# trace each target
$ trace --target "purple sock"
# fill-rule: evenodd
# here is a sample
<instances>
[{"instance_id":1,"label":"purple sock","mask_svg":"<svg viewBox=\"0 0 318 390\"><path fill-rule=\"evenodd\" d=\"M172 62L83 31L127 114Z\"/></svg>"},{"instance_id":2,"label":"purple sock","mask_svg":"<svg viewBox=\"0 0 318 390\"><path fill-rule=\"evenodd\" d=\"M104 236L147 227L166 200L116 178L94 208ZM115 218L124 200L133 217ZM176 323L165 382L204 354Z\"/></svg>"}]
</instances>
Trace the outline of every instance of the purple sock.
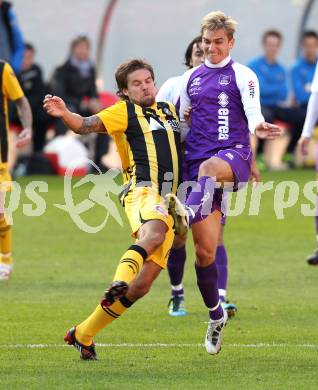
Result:
<instances>
[{"instance_id":1,"label":"purple sock","mask_svg":"<svg viewBox=\"0 0 318 390\"><path fill-rule=\"evenodd\" d=\"M173 286L171 294L173 296L179 296L184 294L182 283L183 276L184 270L184 266L186 258L186 249L184 245L183 247L176 249L172 248L169 255L167 266L171 285Z\"/></svg>"},{"instance_id":2,"label":"purple sock","mask_svg":"<svg viewBox=\"0 0 318 390\"><path fill-rule=\"evenodd\" d=\"M204 219L210 214L212 213L215 208L213 200L214 196L215 182L214 178L207 176L202 176L193 188L190 193L186 200L185 204L189 210L189 226Z\"/></svg>"},{"instance_id":3,"label":"purple sock","mask_svg":"<svg viewBox=\"0 0 318 390\"><path fill-rule=\"evenodd\" d=\"M216 264L213 263L206 267L199 267L196 263L195 266L197 278L197 284L200 290L203 299L205 304L208 308L210 317L213 320L217 320L223 317L223 310L220 304L218 289L218 277Z\"/></svg>"},{"instance_id":4,"label":"purple sock","mask_svg":"<svg viewBox=\"0 0 318 390\"><path fill-rule=\"evenodd\" d=\"M219 245L217 248L216 254L215 261L217 267L218 275L218 285L219 293L221 301L225 302L226 291L227 287L228 273L228 262L227 253L225 248L223 245Z\"/></svg>"}]
</instances>

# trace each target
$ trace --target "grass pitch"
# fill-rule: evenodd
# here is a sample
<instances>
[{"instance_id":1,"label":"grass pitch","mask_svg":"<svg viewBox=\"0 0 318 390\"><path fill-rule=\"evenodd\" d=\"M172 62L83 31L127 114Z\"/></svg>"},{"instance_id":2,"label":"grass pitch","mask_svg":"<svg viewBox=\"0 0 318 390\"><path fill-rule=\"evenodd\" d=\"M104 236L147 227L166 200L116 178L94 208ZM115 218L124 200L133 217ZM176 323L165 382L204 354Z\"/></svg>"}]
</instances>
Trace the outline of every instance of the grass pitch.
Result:
<instances>
[{"instance_id":1,"label":"grass pitch","mask_svg":"<svg viewBox=\"0 0 318 390\"><path fill-rule=\"evenodd\" d=\"M185 280L186 306L190 314L183 318L171 318L166 314L170 290L166 272L162 272L149 295L97 336L95 341L105 345L97 348L100 360L96 362L82 362L74 348L63 346L63 337L66 330L86 317L95 307L104 289L111 280L119 258L132 241L126 219L123 229L110 218L105 228L97 234L89 234L81 231L64 211L54 207L55 203L63 204L63 180L54 177L46 178L49 192L41 194L47 206L45 213L39 217L24 216L23 204L32 203L25 195L25 187L33 178L21 179L22 193L18 210L13 214L15 269L12 279L0 285L0 383L2 389L150 389L241 389L261 390L318 389L317 279L318 268L308 266L304 259L316 246L313 218L300 215L301 203L308 203L302 195L294 206L285 210L285 219L277 220L274 210L274 190L263 193L259 216L248 216L247 208L241 216L228 219L225 238L230 261L229 298L238 305L239 310L236 318L230 321L225 331L223 349L218 356L208 356L203 346L207 317L195 280L193 248L189 239ZM281 180L297 181L301 190L306 182L316 179L313 171L291 171L287 173L263 174L263 181L274 180L274 187ZM104 209L97 205L81 216L88 223L98 225L106 215ZM77 202L86 199L91 187L87 184L76 190Z\"/></svg>"}]
</instances>

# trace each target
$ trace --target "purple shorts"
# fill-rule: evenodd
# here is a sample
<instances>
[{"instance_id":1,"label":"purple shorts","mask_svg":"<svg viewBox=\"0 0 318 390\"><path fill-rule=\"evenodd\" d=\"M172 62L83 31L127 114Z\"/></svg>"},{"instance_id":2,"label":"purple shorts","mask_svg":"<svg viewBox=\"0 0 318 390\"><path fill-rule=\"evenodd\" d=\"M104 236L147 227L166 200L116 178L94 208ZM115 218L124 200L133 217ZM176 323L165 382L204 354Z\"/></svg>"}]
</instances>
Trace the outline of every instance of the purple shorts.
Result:
<instances>
[{"instance_id":1,"label":"purple shorts","mask_svg":"<svg viewBox=\"0 0 318 390\"><path fill-rule=\"evenodd\" d=\"M243 186L249 181L251 170L252 152L250 147L246 147L239 145L237 147L224 149L217 151L211 153L211 157L217 157L227 162L231 167L234 174L234 181L233 186L225 189L228 191L236 191ZM183 181L197 181L198 177L199 168L202 163L208 159L205 158L196 160L184 162L183 171ZM222 209L223 213L222 224L225 225L226 216L224 214L224 210L226 210L227 202L227 197L223 195L223 204ZM215 195L218 195L219 190L217 190ZM217 196L218 200L221 197Z\"/></svg>"},{"instance_id":2,"label":"purple shorts","mask_svg":"<svg viewBox=\"0 0 318 390\"><path fill-rule=\"evenodd\" d=\"M237 191L240 184L247 183L249 179L251 172L252 151L250 147L246 147L239 145L237 147L233 148L222 149L213 153L211 153L211 157L217 157L227 162L231 167L234 174L234 179L235 181L233 186L232 191ZM186 161L184 164L183 174L184 172L183 180L197 181L198 176L199 168L202 163L208 159L207 158L190 161Z\"/></svg>"}]
</instances>

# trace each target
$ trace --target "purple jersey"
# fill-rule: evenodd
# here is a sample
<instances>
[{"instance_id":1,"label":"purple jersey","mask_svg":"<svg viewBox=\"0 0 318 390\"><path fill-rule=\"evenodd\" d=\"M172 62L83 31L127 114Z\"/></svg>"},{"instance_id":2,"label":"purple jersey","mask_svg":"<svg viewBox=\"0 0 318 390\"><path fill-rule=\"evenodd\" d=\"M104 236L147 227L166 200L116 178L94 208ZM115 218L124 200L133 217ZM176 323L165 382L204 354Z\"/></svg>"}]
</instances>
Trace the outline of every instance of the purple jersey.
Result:
<instances>
[{"instance_id":1,"label":"purple jersey","mask_svg":"<svg viewBox=\"0 0 318 390\"><path fill-rule=\"evenodd\" d=\"M182 121L185 109L190 105L192 109L191 114L191 128L187 133L185 140L185 160L208 159L218 150L232 148L241 148L250 146L249 133L254 132L256 125L264 120L260 109L258 80L254 72L244 66L233 61L228 57L219 64L215 65L211 64L207 61L200 66L185 73L181 93L181 103L180 116Z\"/></svg>"}]
</instances>

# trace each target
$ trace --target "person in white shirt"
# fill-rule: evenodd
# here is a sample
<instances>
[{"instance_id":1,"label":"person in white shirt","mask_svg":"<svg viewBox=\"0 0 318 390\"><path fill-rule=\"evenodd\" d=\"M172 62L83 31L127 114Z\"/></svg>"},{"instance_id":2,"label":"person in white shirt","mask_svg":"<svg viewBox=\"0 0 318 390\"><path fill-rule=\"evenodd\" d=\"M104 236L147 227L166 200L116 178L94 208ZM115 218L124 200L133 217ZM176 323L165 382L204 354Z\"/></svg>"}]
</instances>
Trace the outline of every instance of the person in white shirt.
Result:
<instances>
[{"instance_id":1,"label":"person in white shirt","mask_svg":"<svg viewBox=\"0 0 318 390\"><path fill-rule=\"evenodd\" d=\"M303 155L307 155L308 153L310 138L312 137L313 131L318 121L318 65L316 65L313 81L311 87L311 94L308 103L305 121L304 124L301 136L298 142L298 146L300 150ZM309 265L318 265L318 247L311 256L306 259ZM318 242L318 214L316 210L315 222L317 242ZM318 161L317 159L316 164L317 178L318 176ZM318 209L318 196L317 198L317 211Z\"/></svg>"}]
</instances>

